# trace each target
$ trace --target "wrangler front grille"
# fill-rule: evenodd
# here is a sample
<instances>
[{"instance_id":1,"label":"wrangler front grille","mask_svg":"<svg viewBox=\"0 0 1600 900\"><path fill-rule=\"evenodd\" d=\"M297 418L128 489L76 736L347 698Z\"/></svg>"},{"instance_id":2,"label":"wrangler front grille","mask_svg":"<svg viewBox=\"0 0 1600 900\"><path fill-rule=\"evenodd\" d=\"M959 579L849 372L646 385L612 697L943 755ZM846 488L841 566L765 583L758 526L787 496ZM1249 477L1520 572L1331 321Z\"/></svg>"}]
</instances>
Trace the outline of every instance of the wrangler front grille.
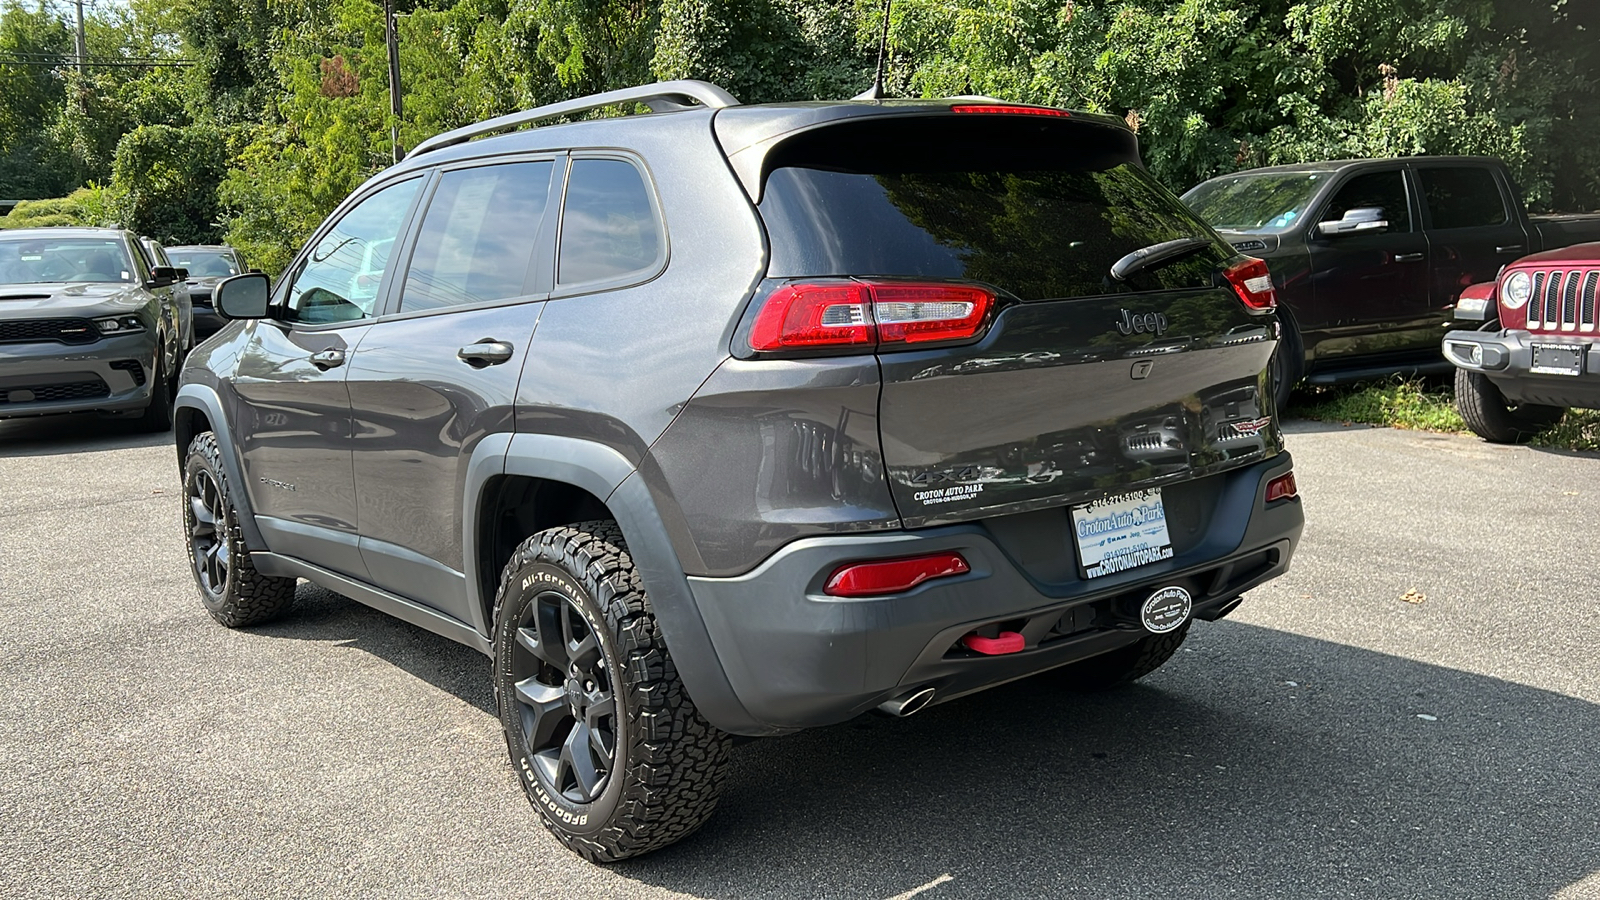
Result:
<instances>
[{"instance_id":1,"label":"wrangler front grille","mask_svg":"<svg viewBox=\"0 0 1600 900\"><path fill-rule=\"evenodd\" d=\"M1542 331L1595 332L1600 315L1600 269L1574 270L1558 269L1533 273L1533 289L1527 307L1527 323L1529 330Z\"/></svg>"},{"instance_id":2,"label":"wrangler front grille","mask_svg":"<svg viewBox=\"0 0 1600 900\"><path fill-rule=\"evenodd\" d=\"M65 344L87 344L98 340L100 335L90 320L81 318L53 318L24 320L0 321L0 343L24 343L57 342Z\"/></svg>"}]
</instances>

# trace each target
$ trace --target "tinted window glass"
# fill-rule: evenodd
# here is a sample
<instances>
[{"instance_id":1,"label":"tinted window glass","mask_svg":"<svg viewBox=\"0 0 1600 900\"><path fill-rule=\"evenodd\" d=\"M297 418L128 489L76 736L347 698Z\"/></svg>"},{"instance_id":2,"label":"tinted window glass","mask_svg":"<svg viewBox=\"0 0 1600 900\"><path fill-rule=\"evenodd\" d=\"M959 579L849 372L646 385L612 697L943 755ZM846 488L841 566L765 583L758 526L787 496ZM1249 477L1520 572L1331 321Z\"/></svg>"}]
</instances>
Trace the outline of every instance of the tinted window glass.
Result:
<instances>
[{"instance_id":1,"label":"tinted window glass","mask_svg":"<svg viewBox=\"0 0 1600 900\"><path fill-rule=\"evenodd\" d=\"M951 171L889 171L855 172L793 166L774 170L768 178L760 207L772 244L772 277L839 275L915 276L974 280L994 285L1026 299L1063 298L1142 289L1209 287L1216 264L1231 254L1194 215L1136 164L1112 160L1102 167L1060 168L1002 168L992 155L969 169L961 159ZM1166 241L1195 236L1211 239L1215 246L1137 274L1127 283L1114 282L1108 274L1113 263L1132 251ZM1064 148L1057 158L1065 164L1076 156Z\"/></svg>"},{"instance_id":2,"label":"tinted window glass","mask_svg":"<svg viewBox=\"0 0 1600 900\"><path fill-rule=\"evenodd\" d=\"M89 238L45 239L34 237L0 237L0 284L20 284L56 282L131 283L138 280L139 272L134 267L121 240Z\"/></svg>"},{"instance_id":3,"label":"tinted window glass","mask_svg":"<svg viewBox=\"0 0 1600 900\"><path fill-rule=\"evenodd\" d=\"M545 161L492 166L447 172L442 177L423 221L402 295L401 311L413 311L517 297L527 293L525 286L547 200L553 162Z\"/></svg>"},{"instance_id":4,"label":"tinted window glass","mask_svg":"<svg viewBox=\"0 0 1600 900\"><path fill-rule=\"evenodd\" d=\"M1280 232L1293 226L1306 212L1306 208L1328 176L1321 173L1277 173L1266 175L1223 176L1204 182L1191 190L1182 198L1197 214L1215 228L1227 230Z\"/></svg>"},{"instance_id":5,"label":"tinted window glass","mask_svg":"<svg viewBox=\"0 0 1600 900\"><path fill-rule=\"evenodd\" d=\"M1381 208L1389 226L1387 232L1409 232L1411 228L1403 172L1396 171L1371 173L1355 177L1338 190L1320 221L1340 221L1350 209Z\"/></svg>"},{"instance_id":6,"label":"tinted window glass","mask_svg":"<svg viewBox=\"0 0 1600 900\"><path fill-rule=\"evenodd\" d=\"M612 279L653 267L660 256L662 245L661 232L653 211L647 187L640 171L627 161L607 159L579 159L572 162L564 205L557 279L564 285Z\"/></svg>"},{"instance_id":7,"label":"tinted window glass","mask_svg":"<svg viewBox=\"0 0 1600 900\"><path fill-rule=\"evenodd\" d=\"M1475 167L1421 168L1420 176L1423 193L1430 212L1432 228L1441 229L1497 225L1505 223L1507 218L1499 188L1489 169Z\"/></svg>"},{"instance_id":8,"label":"tinted window glass","mask_svg":"<svg viewBox=\"0 0 1600 900\"><path fill-rule=\"evenodd\" d=\"M285 315L289 321L316 324L356 320L373 315L377 294L405 215L421 180L415 178L385 188L368 197L344 215L337 225L319 240L292 274Z\"/></svg>"},{"instance_id":9,"label":"tinted window glass","mask_svg":"<svg viewBox=\"0 0 1600 900\"><path fill-rule=\"evenodd\" d=\"M188 269L193 277L227 277L241 273L232 254L228 251L192 249L194 250L171 250L168 254L174 265Z\"/></svg>"}]
</instances>

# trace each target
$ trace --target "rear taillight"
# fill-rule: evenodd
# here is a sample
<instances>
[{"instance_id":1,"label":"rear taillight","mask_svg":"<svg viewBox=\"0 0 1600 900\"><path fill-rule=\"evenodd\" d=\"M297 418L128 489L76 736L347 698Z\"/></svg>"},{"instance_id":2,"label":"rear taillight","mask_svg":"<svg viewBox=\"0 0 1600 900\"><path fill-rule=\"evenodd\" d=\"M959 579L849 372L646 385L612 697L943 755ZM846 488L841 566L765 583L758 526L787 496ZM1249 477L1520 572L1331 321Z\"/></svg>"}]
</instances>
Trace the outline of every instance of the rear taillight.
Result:
<instances>
[{"instance_id":1,"label":"rear taillight","mask_svg":"<svg viewBox=\"0 0 1600 900\"><path fill-rule=\"evenodd\" d=\"M1276 298L1271 276L1267 263L1260 259L1246 257L1245 260L1226 269L1224 275L1244 304L1250 311L1261 313L1272 311L1276 306Z\"/></svg>"},{"instance_id":2,"label":"rear taillight","mask_svg":"<svg viewBox=\"0 0 1600 900\"><path fill-rule=\"evenodd\" d=\"M907 591L929 580L963 574L970 572L970 566L960 554L952 551L922 556L852 564L840 567L831 574L823 591L830 596L852 598L885 595Z\"/></svg>"},{"instance_id":3,"label":"rear taillight","mask_svg":"<svg viewBox=\"0 0 1600 900\"><path fill-rule=\"evenodd\" d=\"M970 339L982 330L993 307L996 295L983 288L969 285L838 281L782 284L766 298L751 327L750 346L756 351L810 350L835 348L844 350Z\"/></svg>"},{"instance_id":4,"label":"rear taillight","mask_svg":"<svg viewBox=\"0 0 1600 900\"><path fill-rule=\"evenodd\" d=\"M1267 485L1265 501L1269 503L1284 499L1294 499L1298 497L1297 487L1294 474L1291 472L1270 480Z\"/></svg>"}]
</instances>

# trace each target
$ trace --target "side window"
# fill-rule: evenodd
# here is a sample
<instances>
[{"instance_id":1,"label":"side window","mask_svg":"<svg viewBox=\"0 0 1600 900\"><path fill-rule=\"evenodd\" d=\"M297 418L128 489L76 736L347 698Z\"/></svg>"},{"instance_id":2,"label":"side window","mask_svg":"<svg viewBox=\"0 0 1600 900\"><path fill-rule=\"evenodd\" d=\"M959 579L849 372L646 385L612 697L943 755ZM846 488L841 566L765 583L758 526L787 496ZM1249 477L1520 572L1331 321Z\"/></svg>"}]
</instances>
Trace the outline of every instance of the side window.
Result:
<instances>
[{"instance_id":1,"label":"side window","mask_svg":"<svg viewBox=\"0 0 1600 900\"><path fill-rule=\"evenodd\" d=\"M403 290L400 309L407 312L511 298L528 293L526 283L536 247L536 240L547 204L553 161L497 165L447 172L441 178L424 218Z\"/></svg>"},{"instance_id":2,"label":"side window","mask_svg":"<svg viewBox=\"0 0 1600 900\"><path fill-rule=\"evenodd\" d=\"M380 286L403 220L422 179L415 178L380 189L350 210L318 242L291 273L284 316L287 321L311 324L351 321L372 316Z\"/></svg>"},{"instance_id":3,"label":"side window","mask_svg":"<svg viewBox=\"0 0 1600 900\"><path fill-rule=\"evenodd\" d=\"M1439 229L1490 226L1505 224L1507 216L1499 187L1489 169L1479 167L1457 167L1422 168L1419 173L1423 195L1430 212L1432 228Z\"/></svg>"},{"instance_id":4,"label":"side window","mask_svg":"<svg viewBox=\"0 0 1600 900\"><path fill-rule=\"evenodd\" d=\"M1381 208L1389 225L1385 233L1411 232L1411 222L1403 173L1399 170L1363 174L1352 179L1339 189L1322 217L1322 221L1339 221L1350 209Z\"/></svg>"},{"instance_id":5,"label":"side window","mask_svg":"<svg viewBox=\"0 0 1600 900\"><path fill-rule=\"evenodd\" d=\"M662 231L654 213L647 185L640 170L627 161L612 159L577 159L572 162L563 209L557 279L562 285L614 279L650 268L657 263L663 248Z\"/></svg>"}]
</instances>

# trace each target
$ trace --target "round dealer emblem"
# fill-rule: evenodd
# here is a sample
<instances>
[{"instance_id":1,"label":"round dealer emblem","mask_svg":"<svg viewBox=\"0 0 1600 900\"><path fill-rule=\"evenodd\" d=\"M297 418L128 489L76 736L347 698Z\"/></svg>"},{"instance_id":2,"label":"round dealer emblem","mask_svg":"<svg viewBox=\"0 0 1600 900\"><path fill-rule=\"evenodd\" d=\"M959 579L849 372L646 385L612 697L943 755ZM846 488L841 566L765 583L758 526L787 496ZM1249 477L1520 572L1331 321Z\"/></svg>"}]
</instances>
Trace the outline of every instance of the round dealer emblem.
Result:
<instances>
[{"instance_id":1,"label":"round dealer emblem","mask_svg":"<svg viewBox=\"0 0 1600 900\"><path fill-rule=\"evenodd\" d=\"M1178 586L1171 586L1160 589L1151 595L1144 603L1141 610L1141 620L1144 627L1151 633L1160 634L1172 631L1184 624L1189 618L1192 606L1191 596L1187 590Z\"/></svg>"}]
</instances>

